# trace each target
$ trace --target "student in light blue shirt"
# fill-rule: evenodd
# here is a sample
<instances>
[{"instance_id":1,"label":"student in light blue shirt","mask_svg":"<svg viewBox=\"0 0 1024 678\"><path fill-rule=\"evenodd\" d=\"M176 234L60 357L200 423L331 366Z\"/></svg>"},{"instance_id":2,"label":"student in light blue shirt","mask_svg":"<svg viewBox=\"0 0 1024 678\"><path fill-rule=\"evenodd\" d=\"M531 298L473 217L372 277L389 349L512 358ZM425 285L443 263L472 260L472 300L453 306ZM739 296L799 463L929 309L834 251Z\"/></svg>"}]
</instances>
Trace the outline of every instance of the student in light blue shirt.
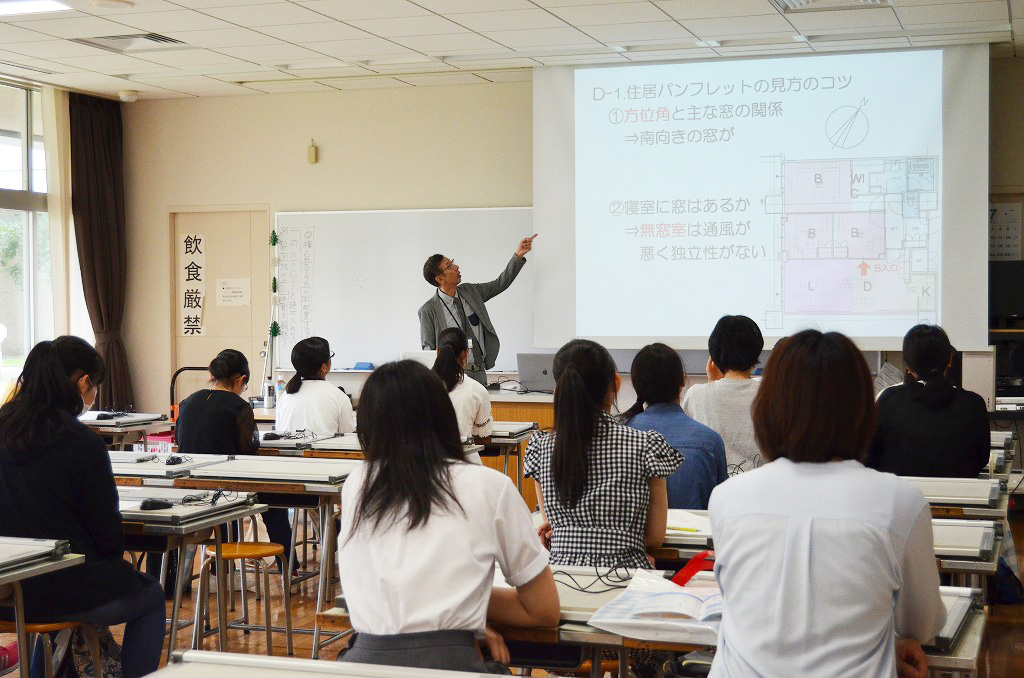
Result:
<instances>
[{"instance_id":1,"label":"student in light blue shirt","mask_svg":"<svg viewBox=\"0 0 1024 678\"><path fill-rule=\"evenodd\" d=\"M676 351L661 342L646 346L638 352L631 366L632 382L637 395L637 402L622 415L623 422L634 428L661 433L672 447L684 455L685 461L667 480L669 508L686 509L707 509L712 489L727 479L725 447L721 436L710 428L694 420L683 411L680 405L681 391L685 383L685 375L681 359Z\"/></svg>"}]
</instances>

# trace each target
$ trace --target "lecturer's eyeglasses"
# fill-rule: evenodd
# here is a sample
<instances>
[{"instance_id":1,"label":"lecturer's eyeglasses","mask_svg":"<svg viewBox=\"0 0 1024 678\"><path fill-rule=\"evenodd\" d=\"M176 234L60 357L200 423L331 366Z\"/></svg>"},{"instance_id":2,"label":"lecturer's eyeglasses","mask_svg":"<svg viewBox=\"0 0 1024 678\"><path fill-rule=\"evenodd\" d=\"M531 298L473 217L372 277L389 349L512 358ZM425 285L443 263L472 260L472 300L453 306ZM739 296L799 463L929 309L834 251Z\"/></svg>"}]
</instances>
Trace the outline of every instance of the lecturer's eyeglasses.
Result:
<instances>
[{"instance_id":1,"label":"lecturer's eyeglasses","mask_svg":"<svg viewBox=\"0 0 1024 678\"><path fill-rule=\"evenodd\" d=\"M448 264L441 269L441 273L443 274L455 264L455 260L454 259L450 259Z\"/></svg>"}]
</instances>

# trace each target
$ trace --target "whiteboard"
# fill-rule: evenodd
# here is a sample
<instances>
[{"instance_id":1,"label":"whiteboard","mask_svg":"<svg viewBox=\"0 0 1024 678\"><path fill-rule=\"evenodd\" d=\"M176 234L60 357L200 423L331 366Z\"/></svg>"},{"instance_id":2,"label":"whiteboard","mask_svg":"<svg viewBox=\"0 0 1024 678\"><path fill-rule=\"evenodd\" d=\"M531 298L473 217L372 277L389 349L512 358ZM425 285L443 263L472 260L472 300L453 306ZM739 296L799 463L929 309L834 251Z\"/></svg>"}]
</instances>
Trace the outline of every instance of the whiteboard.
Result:
<instances>
[{"instance_id":1,"label":"whiteboard","mask_svg":"<svg viewBox=\"0 0 1024 678\"><path fill-rule=\"evenodd\" d=\"M423 264L430 255L438 252L456 260L465 282L487 282L499 277L522 238L533 234L532 210L528 208L468 209L277 213L276 220L277 319L282 329L275 346L275 367L290 371L290 352L296 341L309 336L326 337L335 353L332 368L352 368L356 362L382 363L399 359L403 351L421 349L417 309L436 292L422 277ZM516 370L516 353L529 351L533 341L533 267L527 264L510 288L486 304L501 344L494 370Z\"/></svg>"}]
</instances>

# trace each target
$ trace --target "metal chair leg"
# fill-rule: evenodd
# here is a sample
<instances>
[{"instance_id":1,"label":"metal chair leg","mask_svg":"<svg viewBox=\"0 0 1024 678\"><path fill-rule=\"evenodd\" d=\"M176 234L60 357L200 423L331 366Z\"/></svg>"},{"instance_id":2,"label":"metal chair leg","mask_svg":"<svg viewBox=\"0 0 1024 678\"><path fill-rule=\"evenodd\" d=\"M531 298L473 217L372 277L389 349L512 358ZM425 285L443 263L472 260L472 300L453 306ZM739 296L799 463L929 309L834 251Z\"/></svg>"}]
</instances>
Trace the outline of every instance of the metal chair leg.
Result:
<instances>
[{"instance_id":1,"label":"metal chair leg","mask_svg":"<svg viewBox=\"0 0 1024 678\"><path fill-rule=\"evenodd\" d=\"M262 570L262 577L264 585L265 593L263 600L264 604L265 625L267 638L267 655L272 657L273 653L272 641L273 627L271 610L269 569L265 562L261 559L257 559L257 567Z\"/></svg>"},{"instance_id":2,"label":"metal chair leg","mask_svg":"<svg viewBox=\"0 0 1024 678\"><path fill-rule=\"evenodd\" d=\"M294 656L292 632L292 627L290 607L291 603L291 574L289 568L285 567L282 572L282 578L283 598L285 610L285 619L287 656Z\"/></svg>"}]
</instances>

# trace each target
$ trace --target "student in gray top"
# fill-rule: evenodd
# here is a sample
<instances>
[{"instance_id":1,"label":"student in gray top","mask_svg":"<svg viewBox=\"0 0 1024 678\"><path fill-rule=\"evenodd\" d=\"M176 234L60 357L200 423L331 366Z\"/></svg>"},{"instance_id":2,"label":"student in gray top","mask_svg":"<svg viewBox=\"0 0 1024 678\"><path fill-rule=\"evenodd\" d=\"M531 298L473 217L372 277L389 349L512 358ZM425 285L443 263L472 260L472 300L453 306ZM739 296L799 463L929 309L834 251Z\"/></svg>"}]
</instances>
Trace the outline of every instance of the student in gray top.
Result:
<instances>
[{"instance_id":1,"label":"student in gray top","mask_svg":"<svg viewBox=\"0 0 1024 678\"><path fill-rule=\"evenodd\" d=\"M499 277L493 281L485 283L462 283L459 267L454 260L439 254L431 255L424 264L423 273L425 280L437 288L434 294L418 311L422 349L435 351L439 334L446 328L457 327L464 331L471 344L464 375L486 385L486 370L494 366L500 347L500 342L488 313L485 302L504 291L510 286L526 263L525 255L531 251L535 234L520 241L518 248Z\"/></svg>"},{"instance_id":2,"label":"student in gray top","mask_svg":"<svg viewBox=\"0 0 1024 678\"><path fill-rule=\"evenodd\" d=\"M691 386L684 395L681 408L692 418L719 433L724 441L729 474L733 475L761 466L761 456L754 435L751 406L758 389L760 382L751 378L764 344L762 333L755 322L748 317L740 315L726 315L719 320L709 338L708 344L710 356L706 367L708 383Z\"/></svg>"}]
</instances>

